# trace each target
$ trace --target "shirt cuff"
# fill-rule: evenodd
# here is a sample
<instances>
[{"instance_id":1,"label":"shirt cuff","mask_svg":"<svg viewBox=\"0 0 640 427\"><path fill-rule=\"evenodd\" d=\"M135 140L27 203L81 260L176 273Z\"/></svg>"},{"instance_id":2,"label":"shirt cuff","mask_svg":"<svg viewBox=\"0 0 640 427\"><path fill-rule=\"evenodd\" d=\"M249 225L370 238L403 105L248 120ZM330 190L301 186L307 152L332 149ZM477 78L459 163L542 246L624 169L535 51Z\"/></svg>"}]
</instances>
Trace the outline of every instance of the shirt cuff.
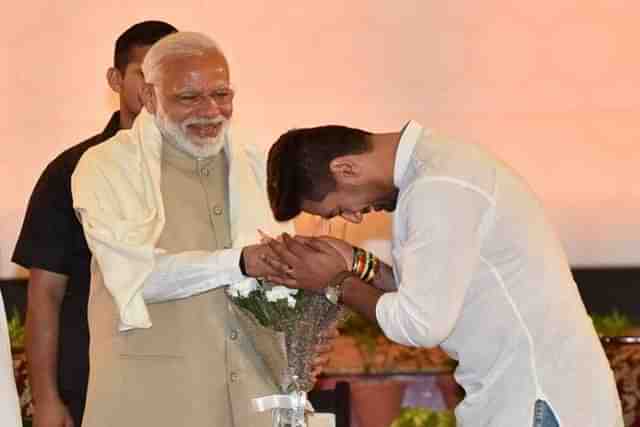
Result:
<instances>
[{"instance_id":1,"label":"shirt cuff","mask_svg":"<svg viewBox=\"0 0 640 427\"><path fill-rule=\"evenodd\" d=\"M232 249L226 249L221 251L220 255L221 265L227 265L232 266L229 271L230 279L232 283L236 283L247 278L243 275L240 266L240 259L243 248L234 248Z\"/></svg>"}]
</instances>

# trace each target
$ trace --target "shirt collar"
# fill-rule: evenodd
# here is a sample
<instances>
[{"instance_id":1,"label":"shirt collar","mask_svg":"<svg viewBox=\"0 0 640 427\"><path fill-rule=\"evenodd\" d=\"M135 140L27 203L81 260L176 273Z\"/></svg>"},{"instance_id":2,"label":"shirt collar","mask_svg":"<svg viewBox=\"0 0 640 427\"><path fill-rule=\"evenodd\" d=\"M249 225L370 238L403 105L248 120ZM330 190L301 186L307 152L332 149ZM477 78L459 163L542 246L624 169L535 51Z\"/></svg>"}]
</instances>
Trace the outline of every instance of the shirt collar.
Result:
<instances>
[{"instance_id":1,"label":"shirt collar","mask_svg":"<svg viewBox=\"0 0 640 427\"><path fill-rule=\"evenodd\" d=\"M215 168L218 166L217 163L224 160L224 150L222 150L217 155L201 159L195 158L180 150L169 142L163 141L162 144L162 160L176 168L185 172L196 174L203 173L203 169Z\"/></svg>"},{"instance_id":2,"label":"shirt collar","mask_svg":"<svg viewBox=\"0 0 640 427\"><path fill-rule=\"evenodd\" d=\"M120 112L116 110L112 115L108 123L102 133L107 139L113 136L121 129L120 118Z\"/></svg>"},{"instance_id":3,"label":"shirt collar","mask_svg":"<svg viewBox=\"0 0 640 427\"><path fill-rule=\"evenodd\" d=\"M408 166L412 154L416 144L423 134L423 127L418 123L416 121L410 120L404 127L401 134L396 154L394 166L394 185L399 188Z\"/></svg>"}]
</instances>

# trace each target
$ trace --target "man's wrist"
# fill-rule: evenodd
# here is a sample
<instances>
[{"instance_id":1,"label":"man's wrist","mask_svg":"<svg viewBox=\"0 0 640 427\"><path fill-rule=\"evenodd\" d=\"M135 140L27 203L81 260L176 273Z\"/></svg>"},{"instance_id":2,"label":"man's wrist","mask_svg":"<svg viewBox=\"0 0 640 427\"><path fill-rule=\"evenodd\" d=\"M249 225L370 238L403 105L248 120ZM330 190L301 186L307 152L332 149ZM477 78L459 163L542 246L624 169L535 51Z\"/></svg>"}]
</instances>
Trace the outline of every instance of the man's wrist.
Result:
<instances>
[{"instance_id":1,"label":"man's wrist","mask_svg":"<svg viewBox=\"0 0 640 427\"><path fill-rule=\"evenodd\" d=\"M349 278L356 278L353 272L348 270L345 270L338 273L330 280L325 289L325 296L330 302L334 304L338 304L342 302L343 287L343 283Z\"/></svg>"},{"instance_id":2,"label":"man's wrist","mask_svg":"<svg viewBox=\"0 0 640 427\"><path fill-rule=\"evenodd\" d=\"M245 254L246 247L244 248L243 248L240 254L239 263L239 267L241 272L244 276L248 276L246 269Z\"/></svg>"}]
</instances>

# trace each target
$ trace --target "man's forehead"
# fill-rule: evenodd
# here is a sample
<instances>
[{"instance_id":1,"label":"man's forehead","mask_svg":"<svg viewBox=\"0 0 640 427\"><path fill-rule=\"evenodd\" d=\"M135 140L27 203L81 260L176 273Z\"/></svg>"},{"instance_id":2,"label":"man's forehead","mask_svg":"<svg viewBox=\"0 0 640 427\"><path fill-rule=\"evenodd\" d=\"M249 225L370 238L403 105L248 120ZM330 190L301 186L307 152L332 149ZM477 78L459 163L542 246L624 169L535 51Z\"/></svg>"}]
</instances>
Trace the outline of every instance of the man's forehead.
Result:
<instances>
[{"instance_id":1,"label":"man's forehead","mask_svg":"<svg viewBox=\"0 0 640 427\"><path fill-rule=\"evenodd\" d=\"M195 77L201 78L205 77L208 82L212 81L229 82L229 71L226 61L222 55L214 53L202 55L188 55L174 56L166 59L162 65L162 71L163 79L173 81L177 83L183 80L193 79Z\"/></svg>"}]
</instances>

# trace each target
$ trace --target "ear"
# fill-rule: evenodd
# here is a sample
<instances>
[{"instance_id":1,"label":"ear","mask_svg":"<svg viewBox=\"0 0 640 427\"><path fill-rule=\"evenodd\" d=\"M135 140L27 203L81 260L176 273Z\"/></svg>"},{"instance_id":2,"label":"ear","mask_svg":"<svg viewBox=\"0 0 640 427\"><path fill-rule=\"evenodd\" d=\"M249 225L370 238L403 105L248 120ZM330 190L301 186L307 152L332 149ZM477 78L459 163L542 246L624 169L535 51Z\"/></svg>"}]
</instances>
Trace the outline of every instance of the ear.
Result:
<instances>
[{"instance_id":1,"label":"ear","mask_svg":"<svg viewBox=\"0 0 640 427\"><path fill-rule=\"evenodd\" d=\"M362 170L361 166L353 156L342 156L334 159L329 163L329 168L337 181L341 182L357 180L361 175Z\"/></svg>"},{"instance_id":2,"label":"ear","mask_svg":"<svg viewBox=\"0 0 640 427\"><path fill-rule=\"evenodd\" d=\"M107 71L106 77L109 85L113 91L117 93L121 93L123 85L123 77L121 73L118 69L114 67L110 67Z\"/></svg>"},{"instance_id":3,"label":"ear","mask_svg":"<svg viewBox=\"0 0 640 427\"><path fill-rule=\"evenodd\" d=\"M153 84L148 83L144 83L141 92L141 97L145 108L150 114L154 114L154 116L156 112L157 100L156 92Z\"/></svg>"}]
</instances>

